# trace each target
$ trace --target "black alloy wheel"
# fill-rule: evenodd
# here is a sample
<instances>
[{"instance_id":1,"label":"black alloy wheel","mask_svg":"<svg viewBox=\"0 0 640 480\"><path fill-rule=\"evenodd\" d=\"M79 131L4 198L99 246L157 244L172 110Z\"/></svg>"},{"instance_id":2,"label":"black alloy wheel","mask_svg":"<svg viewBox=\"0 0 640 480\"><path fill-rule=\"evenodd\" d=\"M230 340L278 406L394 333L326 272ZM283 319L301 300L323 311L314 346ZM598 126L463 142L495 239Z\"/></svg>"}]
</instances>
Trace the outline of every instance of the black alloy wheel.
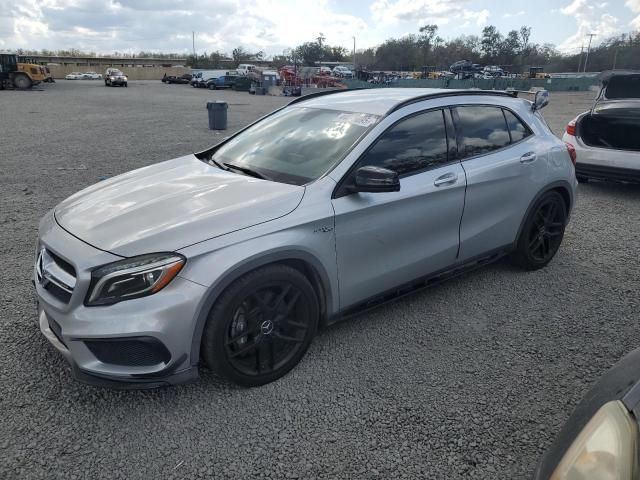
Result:
<instances>
[{"instance_id":1,"label":"black alloy wheel","mask_svg":"<svg viewBox=\"0 0 640 480\"><path fill-rule=\"evenodd\" d=\"M535 204L524 226L513 258L519 266L531 270L541 268L548 264L555 255L561 245L566 225L567 209L563 198L558 192L552 191L543 195Z\"/></svg>"},{"instance_id":2,"label":"black alloy wheel","mask_svg":"<svg viewBox=\"0 0 640 480\"><path fill-rule=\"evenodd\" d=\"M564 228L564 214L555 198L551 198L539 206L528 234L528 246L531 257L540 262L545 262L551 259L558 249L560 245Z\"/></svg>"},{"instance_id":3,"label":"black alloy wheel","mask_svg":"<svg viewBox=\"0 0 640 480\"><path fill-rule=\"evenodd\" d=\"M212 309L203 337L203 357L210 368L232 382L247 386L256 386L270 382L284 375L298 363L308 348L317 329L318 313L318 303L314 289L304 275L297 270L285 265L272 265L249 273L232 284L221 296Z\"/></svg>"}]
</instances>

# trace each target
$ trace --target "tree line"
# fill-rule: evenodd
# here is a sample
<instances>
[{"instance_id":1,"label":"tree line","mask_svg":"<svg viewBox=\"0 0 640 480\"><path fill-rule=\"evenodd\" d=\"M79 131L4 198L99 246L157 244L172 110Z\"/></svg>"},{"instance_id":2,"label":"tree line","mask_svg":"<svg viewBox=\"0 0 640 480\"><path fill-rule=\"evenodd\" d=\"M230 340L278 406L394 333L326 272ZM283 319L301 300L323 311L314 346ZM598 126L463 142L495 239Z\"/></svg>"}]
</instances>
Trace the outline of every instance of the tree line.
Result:
<instances>
[{"instance_id":1,"label":"tree line","mask_svg":"<svg viewBox=\"0 0 640 480\"><path fill-rule=\"evenodd\" d=\"M586 50L570 54L561 54L553 44L530 42L531 28L523 25L519 30L511 30L504 35L494 26L485 26L480 35L463 35L447 40L438 35L438 25L425 25L416 33L386 40L376 47L358 50L355 57L356 67L371 70L419 71L424 67L437 70L447 70L452 63L462 59L485 65L498 65L511 72L520 72L531 66L543 66L547 72L572 72L585 70ZM286 64L315 65L319 62L354 62L353 54L344 47L330 45L321 32L316 38L269 58L263 51L252 52L241 46L234 48L230 54L222 51L186 56L186 65L197 68L230 68L239 64L260 61L268 61L278 67ZM606 39L590 50L586 67L587 71L600 71L615 68L640 69L640 30ZM98 55L94 52L85 52L77 49L61 50L39 50L17 49L18 55L76 56L107 56L121 58L153 58L170 59L185 58L183 54L142 51L134 54L117 52L107 55Z\"/></svg>"},{"instance_id":2,"label":"tree line","mask_svg":"<svg viewBox=\"0 0 640 480\"><path fill-rule=\"evenodd\" d=\"M453 62L465 59L483 65L498 65L509 71L518 73L532 66L544 66L547 72L572 72L584 70L586 50L571 54L563 54L551 43L538 44L530 41L531 27L523 26L518 30L511 30L505 36L494 26L484 26L481 35L463 35L446 41L438 34L438 27L434 25L426 25L416 34L411 34L398 38L391 38L376 47L358 51L356 57L356 64L372 70L418 71L425 67L446 71ZM607 39L590 50L587 71L600 71L614 68L640 68L640 32L636 31Z\"/></svg>"}]
</instances>

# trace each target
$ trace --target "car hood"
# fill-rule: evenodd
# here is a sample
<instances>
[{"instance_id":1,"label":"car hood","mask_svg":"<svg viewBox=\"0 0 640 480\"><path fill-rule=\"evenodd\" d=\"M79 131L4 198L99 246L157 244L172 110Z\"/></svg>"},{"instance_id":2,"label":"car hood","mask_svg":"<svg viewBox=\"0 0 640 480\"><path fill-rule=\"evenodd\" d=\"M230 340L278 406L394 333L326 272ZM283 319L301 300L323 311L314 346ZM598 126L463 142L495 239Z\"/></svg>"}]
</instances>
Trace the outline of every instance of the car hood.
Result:
<instances>
[{"instance_id":1,"label":"car hood","mask_svg":"<svg viewBox=\"0 0 640 480\"><path fill-rule=\"evenodd\" d=\"M304 187L268 181L221 170L190 155L136 170L99 183L77 193L60 203L55 210L56 221L64 229L94 247L125 257L154 252L177 250L186 246L287 215L298 206L304 193Z\"/></svg>"}]
</instances>

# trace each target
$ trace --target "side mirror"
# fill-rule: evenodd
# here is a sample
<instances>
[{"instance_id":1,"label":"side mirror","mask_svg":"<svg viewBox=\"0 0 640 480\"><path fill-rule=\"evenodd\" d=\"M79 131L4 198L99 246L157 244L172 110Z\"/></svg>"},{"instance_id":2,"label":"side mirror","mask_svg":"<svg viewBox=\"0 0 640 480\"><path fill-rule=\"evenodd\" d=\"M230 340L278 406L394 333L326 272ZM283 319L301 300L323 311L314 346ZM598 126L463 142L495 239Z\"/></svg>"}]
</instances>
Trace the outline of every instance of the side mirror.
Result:
<instances>
[{"instance_id":1,"label":"side mirror","mask_svg":"<svg viewBox=\"0 0 640 480\"><path fill-rule=\"evenodd\" d=\"M400 182L397 172L384 168L372 166L365 166L360 168L356 171L355 178L355 184L351 189L352 192L369 192L373 193L384 192L396 192L400 190Z\"/></svg>"}]
</instances>

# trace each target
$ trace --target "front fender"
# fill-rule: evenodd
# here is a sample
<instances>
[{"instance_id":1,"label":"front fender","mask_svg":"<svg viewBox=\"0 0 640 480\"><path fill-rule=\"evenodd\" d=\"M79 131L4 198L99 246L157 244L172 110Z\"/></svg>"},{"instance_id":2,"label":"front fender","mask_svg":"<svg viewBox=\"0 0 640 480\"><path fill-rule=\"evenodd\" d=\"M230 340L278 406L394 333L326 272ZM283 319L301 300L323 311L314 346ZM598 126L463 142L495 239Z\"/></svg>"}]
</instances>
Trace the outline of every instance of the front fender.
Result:
<instances>
[{"instance_id":1,"label":"front fender","mask_svg":"<svg viewBox=\"0 0 640 480\"><path fill-rule=\"evenodd\" d=\"M283 248L254 255L229 268L220 275L208 288L197 308L197 314L191 348L191 364L196 365L199 361L202 334L210 311L215 302L228 286L247 273L263 266L279 262L295 260L304 262L308 266L312 268L321 284L324 301L326 316L334 313L337 306L335 299L337 292L334 286L336 282L331 282L329 274L319 259L310 252L299 249Z\"/></svg>"}]
</instances>

